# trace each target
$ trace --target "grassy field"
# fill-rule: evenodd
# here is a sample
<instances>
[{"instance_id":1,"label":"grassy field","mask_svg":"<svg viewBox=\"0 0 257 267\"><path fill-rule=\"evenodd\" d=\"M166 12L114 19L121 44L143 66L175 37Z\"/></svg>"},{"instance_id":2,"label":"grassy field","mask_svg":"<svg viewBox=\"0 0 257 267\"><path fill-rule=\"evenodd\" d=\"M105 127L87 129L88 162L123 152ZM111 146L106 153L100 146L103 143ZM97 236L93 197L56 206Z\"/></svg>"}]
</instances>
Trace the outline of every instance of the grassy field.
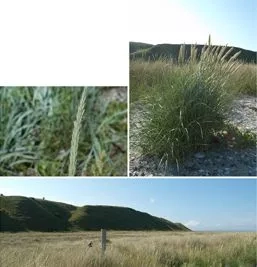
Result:
<instances>
[{"instance_id":1,"label":"grassy field","mask_svg":"<svg viewBox=\"0 0 257 267\"><path fill-rule=\"evenodd\" d=\"M0 92L0 117L1 121L0 128L0 176L14 176L18 175L31 176L56 176L77 175L81 176L126 175L127 163L127 103L105 98L108 88L92 87L87 88L81 87L1 87Z\"/></svg>"},{"instance_id":2,"label":"grassy field","mask_svg":"<svg viewBox=\"0 0 257 267\"><path fill-rule=\"evenodd\" d=\"M164 59L160 60L152 61L136 60L131 60L130 63L130 102L133 103L141 99L143 99L147 96L149 92L154 91L160 89L165 85L170 87L177 77L175 76L176 72L182 72L187 70L186 65L180 66ZM227 81L227 85L226 89L231 93L233 97L243 94L257 96L256 82L257 70L257 64L241 64L235 73L232 74Z\"/></svg>"},{"instance_id":3,"label":"grassy field","mask_svg":"<svg viewBox=\"0 0 257 267\"><path fill-rule=\"evenodd\" d=\"M256 96L256 80L257 66L253 64L245 64L237 60L239 53L233 53L233 49L227 51L226 47L207 46L201 51L200 58L197 59L198 50L192 45L189 60L185 56L185 46L181 45L176 65L167 59L160 59L155 61L131 60L130 65L130 95L131 111L135 105L141 106L142 122L138 133L136 146L141 146L143 155L157 155L161 158L165 158L172 161L181 162L189 152L204 151L211 148L212 142L218 135L226 147L226 136L222 136L222 132L228 136L232 136L236 140L235 145L239 147L256 145L256 137L253 133L245 132L240 132L233 126L226 124L226 115L230 110L234 99L239 98L241 94Z\"/></svg>"},{"instance_id":4,"label":"grassy field","mask_svg":"<svg viewBox=\"0 0 257 267\"><path fill-rule=\"evenodd\" d=\"M2 267L71 267L92 266L129 267L133 266L137 267L172 266L226 266L237 267L256 266L257 262L256 257L256 250L257 242L255 233L207 233L193 232L189 233L173 232L117 232L111 231L106 233L108 241L106 251L104 256L101 255L100 240L100 232L49 233L0 233L1 245L0 253ZM88 244L92 240L93 246L89 249Z\"/></svg>"}]
</instances>

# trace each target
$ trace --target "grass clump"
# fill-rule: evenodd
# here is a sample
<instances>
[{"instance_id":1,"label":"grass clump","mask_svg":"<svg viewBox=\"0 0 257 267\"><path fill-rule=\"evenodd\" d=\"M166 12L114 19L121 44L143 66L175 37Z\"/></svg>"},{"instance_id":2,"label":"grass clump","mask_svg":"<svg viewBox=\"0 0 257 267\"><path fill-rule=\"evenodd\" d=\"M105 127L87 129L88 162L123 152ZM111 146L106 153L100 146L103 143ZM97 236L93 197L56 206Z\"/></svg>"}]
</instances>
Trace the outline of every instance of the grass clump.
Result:
<instances>
[{"instance_id":1,"label":"grass clump","mask_svg":"<svg viewBox=\"0 0 257 267\"><path fill-rule=\"evenodd\" d=\"M79 87L1 87L0 92L0 175L16 176L16 175L49 176L84 175L126 175L127 158L126 154L127 130L126 126L127 108L126 103L121 103L115 107L117 100L107 100L103 97L104 93L109 88L93 87L89 88ZM123 150L113 150L117 143ZM76 127L73 126L76 120Z\"/></svg>"},{"instance_id":2,"label":"grass clump","mask_svg":"<svg viewBox=\"0 0 257 267\"><path fill-rule=\"evenodd\" d=\"M191 56L189 60L185 59L185 50L183 44L180 49L178 64L176 65L163 61L157 61L153 63L136 61L131 63L131 74L132 102L139 99L143 105L143 121L140 130L140 145L143 150L143 154L156 154L164 158L178 161L182 160L188 152L198 150L204 150L208 148L211 139L214 133L224 127L224 120L233 98L232 92L228 90L230 77L237 71L240 65L236 60L238 53L227 59L232 52L232 49L226 51L226 47L217 47L210 45L206 46L202 49L199 61L196 61L197 50L193 45L191 48Z\"/></svg>"}]
</instances>

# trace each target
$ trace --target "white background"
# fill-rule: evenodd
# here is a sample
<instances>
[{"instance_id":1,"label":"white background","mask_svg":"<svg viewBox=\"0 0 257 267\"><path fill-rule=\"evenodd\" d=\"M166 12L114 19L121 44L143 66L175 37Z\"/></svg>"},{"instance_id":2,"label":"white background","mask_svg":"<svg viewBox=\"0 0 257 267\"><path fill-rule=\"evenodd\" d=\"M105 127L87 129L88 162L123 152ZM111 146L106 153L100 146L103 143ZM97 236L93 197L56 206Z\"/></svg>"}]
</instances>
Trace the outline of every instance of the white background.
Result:
<instances>
[{"instance_id":1,"label":"white background","mask_svg":"<svg viewBox=\"0 0 257 267\"><path fill-rule=\"evenodd\" d=\"M128 0L93 0L89 1L75 0L0 0L0 86L30 86L41 85L56 86L60 85L71 86L113 86L128 85L129 77L128 4Z\"/></svg>"}]
</instances>

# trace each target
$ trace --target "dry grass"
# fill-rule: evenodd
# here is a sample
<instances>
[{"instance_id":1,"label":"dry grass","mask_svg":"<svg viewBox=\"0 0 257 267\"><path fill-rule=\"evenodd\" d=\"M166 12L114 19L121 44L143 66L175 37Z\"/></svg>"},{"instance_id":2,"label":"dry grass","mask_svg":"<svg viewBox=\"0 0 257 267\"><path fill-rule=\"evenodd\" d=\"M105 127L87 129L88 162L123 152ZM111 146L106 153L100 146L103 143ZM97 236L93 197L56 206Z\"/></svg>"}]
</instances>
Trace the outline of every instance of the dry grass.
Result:
<instances>
[{"instance_id":1,"label":"dry grass","mask_svg":"<svg viewBox=\"0 0 257 267\"><path fill-rule=\"evenodd\" d=\"M233 90L240 94L245 94L255 96L257 96L257 65L255 64L242 64L238 70L234 74L229 81L231 90Z\"/></svg>"},{"instance_id":2,"label":"dry grass","mask_svg":"<svg viewBox=\"0 0 257 267\"><path fill-rule=\"evenodd\" d=\"M256 248L257 242L255 233L201 233L161 232L123 232L119 231L113 232L107 232L107 237L111 242L107 244L107 249L104 257L101 256L100 243L99 244L100 232L53 233L0 233L1 245L1 249L0 253L1 257L2 267L29 267L58 266L62 267L89 266L150 266L226 266L256 266ZM89 241L93 241L93 247L88 249L87 244Z\"/></svg>"}]
</instances>

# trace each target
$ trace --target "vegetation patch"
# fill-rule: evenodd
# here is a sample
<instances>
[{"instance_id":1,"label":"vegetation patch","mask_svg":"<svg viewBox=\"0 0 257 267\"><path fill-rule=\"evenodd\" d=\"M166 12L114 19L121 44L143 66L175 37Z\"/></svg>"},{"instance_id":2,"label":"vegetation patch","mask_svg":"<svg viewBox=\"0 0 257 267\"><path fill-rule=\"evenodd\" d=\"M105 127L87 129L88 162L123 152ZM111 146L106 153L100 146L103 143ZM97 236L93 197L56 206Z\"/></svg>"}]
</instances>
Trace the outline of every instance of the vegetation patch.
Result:
<instances>
[{"instance_id":1,"label":"vegetation patch","mask_svg":"<svg viewBox=\"0 0 257 267\"><path fill-rule=\"evenodd\" d=\"M88 88L78 87L1 87L0 92L0 116L1 120L0 129L0 175L14 176L19 175L45 176L86 175L95 176L126 175L127 155L127 104L116 101L108 101L102 97L102 92L109 88L92 87ZM113 148L117 146L121 149Z\"/></svg>"},{"instance_id":2,"label":"vegetation patch","mask_svg":"<svg viewBox=\"0 0 257 267\"><path fill-rule=\"evenodd\" d=\"M127 232L113 231L108 231L107 235L111 242L107 244L106 250L103 256L100 246L99 232L48 233L19 233L15 234L7 233L1 233L0 236L2 245L0 249L2 267L7 267L11 266L16 267L39 266L53 267L62 266L73 267L82 266L129 267L133 266L137 267L146 266L152 267L159 266L176 266L181 267L192 266L196 267L203 266L256 266L257 262L256 251L256 233L241 233L175 232L145 231L131 231ZM92 240L92 247L87 246L88 240Z\"/></svg>"},{"instance_id":3,"label":"vegetation patch","mask_svg":"<svg viewBox=\"0 0 257 267\"><path fill-rule=\"evenodd\" d=\"M160 44L154 45L145 43L135 42L130 42L130 59L140 59L154 61L162 59L168 59L177 62L178 55L180 50L181 44ZM256 52L254 51L244 49L236 47L233 47L235 53L241 52L239 56L238 55L238 60L248 63L256 63ZM186 60L190 59L192 44L185 44L185 56ZM197 58L200 59L202 49L204 49L204 45L200 45L196 44L195 46L197 49ZM228 46L225 51L225 52L229 51L232 47ZM228 56L229 59L232 56Z\"/></svg>"},{"instance_id":4,"label":"vegetation patch","mask_svg":"<svg viewBox=\"0 0 257 267\"><path fill-rule=\"evenodd\" d=\"M137 145L141 147L143 155L155 155L178 163L184 160L189 152L204 151L212 147L213 141L217 140L221 145L240 148L256 144L256 135L251 133L243 133L231 126L226 124L226 117L236 96L240 93L256 94L256 78L254 71L250 72L245 71L246 65L238 61L240 51L235 53L232 48L211 46L209 39L209 44L198 51L197 46L191 46L189 51L184 44L180 47L176 65L167 59L151 61L137 60L131 60L130 73L131 104L141 105L141 124L139 128ZM236 91L234 79L241 73L241 84ZM256 65L247 66L256 70Z\"/></svg>"}]
</instances>

